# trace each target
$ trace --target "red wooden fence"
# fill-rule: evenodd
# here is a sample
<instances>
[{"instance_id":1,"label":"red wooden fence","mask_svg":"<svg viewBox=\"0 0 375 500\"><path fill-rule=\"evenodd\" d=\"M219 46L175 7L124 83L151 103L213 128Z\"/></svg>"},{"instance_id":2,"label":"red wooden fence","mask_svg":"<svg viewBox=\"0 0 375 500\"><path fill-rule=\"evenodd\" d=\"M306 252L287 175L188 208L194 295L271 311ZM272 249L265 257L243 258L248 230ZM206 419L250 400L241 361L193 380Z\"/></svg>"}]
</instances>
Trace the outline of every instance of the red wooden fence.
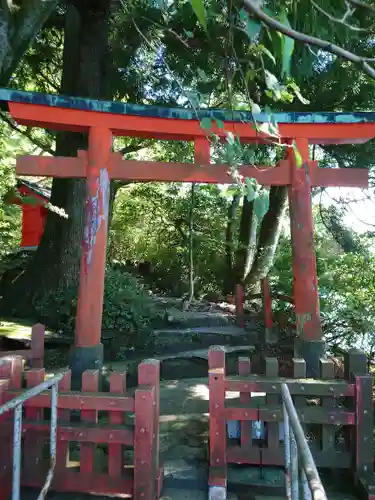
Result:
<instances>
[{"instance_id":1,"label":"red wooden fence","mask_svg":"<svg viewBox=\"0 0 375 500\"><path fill-rule=\"evenodd\" d=\"M71 372L67 370L59 386L56 467L51 489L63 492L77 492L106 495L130 495L137 500L153 500L159 497L162 485L162 470L159 464L159 391L160 363L155 360L147 360L138 366L138 385L133 394L126 392L126 373L111 373L109 392L99 392L99 372L95 370L85 371L82 377L82 391L70 391ZM26 409L23 424L23 447L22 486L41 487L49 466L49 456L46 452L50 425L44 414L44 409L50 407L51 393L47 391L23 403ZM43 381L46 375L44 369L31 369L23 374L21 358L15 358L0 369L0 404L22 393L22 380L25 375L27 387L32 387ZM12 414L0 422L0 439L2 444L0 448L0 498L5 500L11 479ZM71 411L80 411L80 422L71 421Z\"/></svg>"},{"instance_id":2,"label":"red wooden fence","mask_svg":"<svg viewBox=\"0 0 375 500\"><path fill-rule=\"evenodd\" d=\"M35 368L39 368L43 367L44 363L44 350L45 328L43 324L37 324L32 327L31 336L31 345L30 349L21 350L13 351L0 351L0 357L16 356L20 356L28 361L31 367Z\"/></svg>"},{"instance_id":3,"label":"red wooden fence","mask_svg":"<svg viewBox=\"0 0 375 500\"><path fill-rule=\"evenodd\" d=\"M239 376L226 376L224 349L219 346L210 348L209 356L210 471L209 486L226 487L227 477L227 464L233 463L269 466L284 466L283 440L280 434L280 424L283 420L281 400L281 383L286 382L292 395L301 422L311 441L310 445L317 467L323 467L352 469L357 483L363 485L368 493L368 478L373 479L373 379L367 371L366 356L360 351L350 351L345 362L345 380L334 380L334 364L332 360L321 359L321 380L306 379L306 365L303 359L293 359L294 378L288 379L278 377L278 360L274 358L264 358L264 375L252 375L250 358L239 358ZM227 421L240 421L241 435L236 439L227 438ZM251 422L264 422L265 432L261 439L253 439ZM239 398L226 399L227 391L239 392ZM266 393L263 397L251 393ZM342 430L337 433L338 426Z\"/></svg>"}]
</instances>

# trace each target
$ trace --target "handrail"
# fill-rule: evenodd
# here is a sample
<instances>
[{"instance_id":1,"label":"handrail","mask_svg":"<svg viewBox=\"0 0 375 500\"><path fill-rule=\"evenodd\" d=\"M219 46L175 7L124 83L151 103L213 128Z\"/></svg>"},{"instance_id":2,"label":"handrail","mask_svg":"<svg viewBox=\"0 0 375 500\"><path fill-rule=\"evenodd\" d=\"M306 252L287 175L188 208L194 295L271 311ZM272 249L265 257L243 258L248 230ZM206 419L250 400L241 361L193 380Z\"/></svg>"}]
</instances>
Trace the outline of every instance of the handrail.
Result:
<instances>
[{"instance_id":1,"label":"handrail","mask_svg":"<svg viewBox=\"0 0 375 500\"><path fill-rule=\"evenodd\" d=\"M34 387L27 390L20 395L9 401L0 407L0 415L14 409L13 449L13 466L12 489L12 500L20 500L21 445L22 427L22 415L23 403L27 400L39 394L47 389L51 388L51 420L50 443L50 467L43 487L39 495L37 500L43 500L47 493L52 482L56 463L56 446L57 424L57 412L58 384L64 376L65 372L60 372ZM0 365L5 363L0 358Z\"/></svg>"},{"instance_id":2,"label":"handrail","mask_svg":"<svg viewBox=\"0 0 375 500\"><path fill-rule=\"evenodd\" d=\"M285 460L286 474L285 478L286 482L286 495L288 500L298 500L300 496L300 486L302 483L303 495L303 499L310 500L327 500L326 492L323 486L313 457L302 427L287 384L283 383L281 386L283 406L284 426L284 440ZM302 462L300 468L298 461Z\"/></svg>"}]
</instances>

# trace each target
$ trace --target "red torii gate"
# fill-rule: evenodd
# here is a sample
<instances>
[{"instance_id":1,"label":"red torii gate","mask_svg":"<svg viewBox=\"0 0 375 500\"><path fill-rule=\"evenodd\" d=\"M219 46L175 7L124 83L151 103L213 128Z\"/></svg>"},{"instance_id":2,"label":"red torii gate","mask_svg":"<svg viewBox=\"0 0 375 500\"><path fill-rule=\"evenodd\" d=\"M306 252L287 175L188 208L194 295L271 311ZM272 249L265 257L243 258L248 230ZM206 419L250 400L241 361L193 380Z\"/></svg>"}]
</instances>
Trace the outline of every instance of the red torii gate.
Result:
<instances>
[{"instance_id":1,"label":"red torii gate","mask_svg":"<svg viewBox=\"0 0 375 500\"><path fill-rule=\"evenodd\" d=\"M20 125L89 133L88 152L80 151L77 158L24 156L17 159L16 174L58 177L86 178L87 192L75 337L75 345L72 350L71 365L78 375L84 370L98 367L102 361L101 328L108 218L110 179L142 181L172 181L214 183L232 183L228 165L210 164L210 145L197 117L192 110L131 105L117 102L95 101L84 99L0 89L0 100L7 101L10 113ZM324 352L321 327L314 247L311 199L311 188L315 186L345 186L368 187L368 172L364 169L319 169L316 162L309 158L308 144L337 144L365 142L375 136L375 113L344 114L340 113L276 113L281 140L286 143L296 142L302 161L302 168L297 167L294 154L289 154L275 167L260 167L244 166L239 169L242 176L253 178L265 186L280 185L289 186L293 264L293 292L299 337L296 346L297 355L305 357L309 374L317 374L319 359ZM123 160L120 154L112 152L112 135L146 137L158 139L195 141L195 164ZM262 136L249 124L250 118L245 112L227 112L219 110L203 110L198 118L211 117L224 121L224 129L214 128L219 137L231 132L245 142L262 142ZM258 121L266 121L268 117L260 115Z\"/></svg>"}]
</instances>

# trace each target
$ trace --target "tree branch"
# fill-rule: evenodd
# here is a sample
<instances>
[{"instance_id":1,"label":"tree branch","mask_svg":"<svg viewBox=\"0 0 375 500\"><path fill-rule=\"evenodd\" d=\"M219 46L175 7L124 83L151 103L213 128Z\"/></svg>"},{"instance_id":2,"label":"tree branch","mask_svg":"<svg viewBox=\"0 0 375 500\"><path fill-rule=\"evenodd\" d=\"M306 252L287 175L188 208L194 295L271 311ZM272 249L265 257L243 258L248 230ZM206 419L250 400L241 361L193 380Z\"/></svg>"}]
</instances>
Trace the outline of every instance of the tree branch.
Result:
<instances>
[{"instance_id":1,"label":"tree branch","mask_svg":"<svg viewBox=\"0 0 375 500\"><path fill-rule=\"evenodd\" d=\"M347 0L347 2L359 8L367 9L368 10L373 14L375 15L375 6L369 5L359 0Z\"/></svg>"},{"instance_id":2,"label":"tree branch","mask_svg":"<svg viewBox=\"0 0 375 500\"><path fill-rule=\"evenodd\" d=\"M276 30L285 35L297 41L320 48L325 51L338 56L353 63L361 65L363 70L371 77L375 79L375 69L367 62L374 62L374 58L368 58L359 56L328 41L317 38L292 29L266 14L255 2L257 0L243 0L244 4L246 10L263 22L269 27Z\"/></svg>"},{"instance_id":3,"label":"tree branch","mask_svg":"<svg viewBox=\"0 0 375 500\"><path fill-rule=\"evenodd\" d=\"M348 23L347 19L353 15L356 9L351 7L346 0L347 9L341 18L337 18L325 10L317 4L314 0L310 0L310 2L316 10L317 10L331 21L335 23L340 24L344 26L353 31L360 32L369 31L369 28L362 28L354 26Z\"/></svg>"},{"instance_id":4,"label":"tree branch","mask_svg":"<svg viewBox=\"0 0 375 500\"><path fill-rule=\"evenodd\" d=\"M54 150L38 139L32 136L30 130L24 130L15 124L4 112L0 112L1 117L12 129L21 134L25 137L31 142L39 148L43 150L43 151L52 155L54 155Z\"/></svg>"}]
</instances>

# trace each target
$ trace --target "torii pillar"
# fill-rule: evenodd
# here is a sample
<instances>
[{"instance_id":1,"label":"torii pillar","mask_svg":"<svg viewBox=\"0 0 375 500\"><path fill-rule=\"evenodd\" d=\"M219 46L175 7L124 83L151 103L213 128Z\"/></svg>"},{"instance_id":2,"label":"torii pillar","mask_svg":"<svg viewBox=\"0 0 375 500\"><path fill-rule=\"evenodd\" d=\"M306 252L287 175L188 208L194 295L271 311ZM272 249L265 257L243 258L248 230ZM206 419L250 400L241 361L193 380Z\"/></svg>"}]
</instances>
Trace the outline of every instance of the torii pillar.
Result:
<instances>
[{"instance_id":1,"label":"torii pillar","mask_svg":"<svg viewBox=\"0 0 375 500\"><path fill-rule=\"evenodd\" d=\"M297 139L295 142L303 164L297 168L295 154L290 147L287 157L291 168L291 183L288 187L291 235L293 278L293 293L295 308L297 335L295 342L295 356L305 358L308 377L319 377L319 360L325 353L325 343L322 338L322 331L320 317L319 297L317 279L316 260L314 248L314 235L311 194L312 180L311 176L317 169L317 163L309 159L308 139Z\"/></svg>"},{"instance_id":2,"label":"torii pillar","mask_svg":"<svg viewBox=\"0 0 375 500\"><path fill-rule=\"evenodd\" d=\"M80 151L80 159L86 166L86 192L84 230L80 266L80 274L75 333L75 345L71 347L70 356L70 365L75 385L79 384L81 374L88 369L100 369L103 363L103 345L101 341L101 334L104 288L106 252L109 214L110 181L109 172L109 163L112 147L112 133L108 128L96 126L90 128L87 155Z\"/></svg>"}]
</instances>

